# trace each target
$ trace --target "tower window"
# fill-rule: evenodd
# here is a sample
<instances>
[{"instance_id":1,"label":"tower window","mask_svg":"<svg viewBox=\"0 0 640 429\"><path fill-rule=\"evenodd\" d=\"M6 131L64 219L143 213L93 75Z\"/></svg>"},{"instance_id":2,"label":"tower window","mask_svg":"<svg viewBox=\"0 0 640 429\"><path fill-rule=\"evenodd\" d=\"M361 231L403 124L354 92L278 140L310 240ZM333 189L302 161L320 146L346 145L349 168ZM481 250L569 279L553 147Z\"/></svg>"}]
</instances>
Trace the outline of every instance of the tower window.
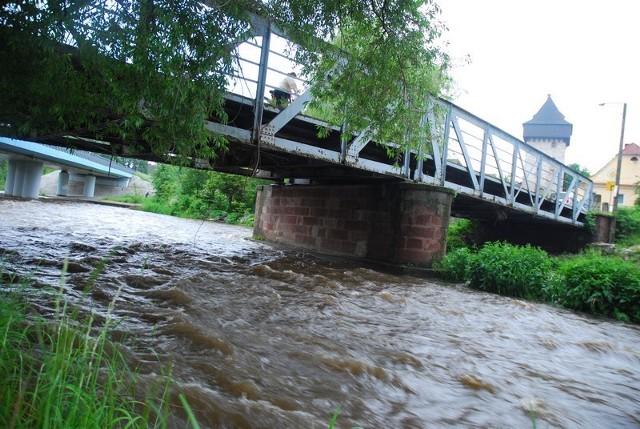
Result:
<instances>
[{"instance_id":1,"label":"tower window","mask_svg":"<svg viewBox=\"0 0 640 429\"><path fill-rule=\"evenodd\" d=\"M635 156L634 155L631 159L632 162L637 162L638 160L639 159Z\"/></svg>"}]
</instances>

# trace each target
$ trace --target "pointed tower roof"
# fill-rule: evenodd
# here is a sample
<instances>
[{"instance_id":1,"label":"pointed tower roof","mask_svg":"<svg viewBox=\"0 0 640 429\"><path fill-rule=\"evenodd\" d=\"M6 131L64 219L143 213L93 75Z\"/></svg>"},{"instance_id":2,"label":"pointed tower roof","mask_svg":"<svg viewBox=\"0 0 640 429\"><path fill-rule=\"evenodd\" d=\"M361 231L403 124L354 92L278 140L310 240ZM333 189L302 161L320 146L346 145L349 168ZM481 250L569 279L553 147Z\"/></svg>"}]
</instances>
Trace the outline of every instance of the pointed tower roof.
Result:
<instances>
[{"instance_id":1,"label":"pointed tower roof","mask_svg":"<svg viewBox=\"0 0 640 429\"><path fill-rule=\"evenodd\" d=\"M549 94L547 100L531 120L523 124L524 131L523 135L525 142L534 139L553 139L562 141L569 145L572 132L572 124L566 121L563 114L557 108Z\"/></svg>"}]
</instances>

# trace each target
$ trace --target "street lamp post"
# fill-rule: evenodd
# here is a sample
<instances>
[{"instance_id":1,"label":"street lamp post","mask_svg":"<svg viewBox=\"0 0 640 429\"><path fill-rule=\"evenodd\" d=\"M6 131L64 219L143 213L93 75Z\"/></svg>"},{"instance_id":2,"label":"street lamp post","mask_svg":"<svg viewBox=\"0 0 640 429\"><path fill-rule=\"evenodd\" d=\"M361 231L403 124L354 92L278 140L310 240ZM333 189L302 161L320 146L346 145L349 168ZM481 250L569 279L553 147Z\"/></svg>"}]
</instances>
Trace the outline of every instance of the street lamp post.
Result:
<instances>
[{"instance_id":1,"label":"street lamp post","mask_svg":"<svg viewBox=\"0 0 640 429\"><path fill-rule=\"evenodd\" d=\"M607 104L623 104L623 110L620 137L616 171L615 188L613 204L612 210L614 214L617 210L618 202L618 198L620 191L620 178L621 174L622 158L624 147L624 137L626 116L627 104L626 102L622 103L600 103L600 106L603 106Z\"/></svg>"}]
</instances>

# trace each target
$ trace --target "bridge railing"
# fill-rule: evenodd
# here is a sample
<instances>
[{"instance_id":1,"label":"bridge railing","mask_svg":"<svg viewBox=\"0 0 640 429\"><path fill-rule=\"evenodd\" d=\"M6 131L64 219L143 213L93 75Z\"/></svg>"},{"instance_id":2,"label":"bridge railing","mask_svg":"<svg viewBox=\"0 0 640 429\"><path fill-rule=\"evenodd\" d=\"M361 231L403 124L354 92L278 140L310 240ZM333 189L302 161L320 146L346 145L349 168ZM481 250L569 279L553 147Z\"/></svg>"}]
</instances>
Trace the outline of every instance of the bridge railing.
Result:
<instances>
[{"instance_id":1,"label":"bridge railing","mask_svg":"<svg viewBox=\"0 0 640 429\"><path fill-rule=\"evenodd\" d=\"M94 162L103 166L112 168L113 170L117 170L132 174L136 174L136 171L126 166L103 157L95 154L91 152L82 150L78 150L45 144L42 145L54 150L66 153Z\"/></svg>"},{"instance_id":2,"label":"bridge railing","mask_svg":"<svg viewBox=\"0 0 640 429\"><path fill-rule=\"evenodd\" d=\"M268 90L276 88L279 81L290 71L298 71L302 68L283 52L296 48L287 45L287 40L267 23L263 22L256 26L253 38L236 46L237 73L229 77L228 92L253 100L255 115L253 129L229 132L229 127L213 124L211 129L252 143L259 142L264 146L382 174L396 176L419 182L449 187L460 193L562 222L581 224L580 216L590 209L592 194L592 181L518 139L450 102L440 99L432 100L432 107L416 127L424 127L426 137L423 146L405 151L401 164L391 160L373 159L365 155L369 146L389 144L374 141L370 129L356 135L342 135L340 148L333 149L279 138L278 133L294 119L327 126L331 126L303 115L306 106L313 98L310 90L303 79L298 78L299 85L303 89L292 103L266 124L263 120L263 111L268 103ZM340 132L340 127L334 125L332 130Z\"/></svg>"},{"instance_id":3,"label":"bridge railing","mask_svg":"<svg viewBox=\"0 0 640 429\"><path fill-rule=\"evenodd\" d=\"M289 72L295 72L297 77L293 78L302 93L308 86L307 80L302 76L301 65L296 63L292 55L287 55L286 52L296 48L287 39L271 31L272 27L265 26L256 28L253 37L237 45L234 54L236 72L229 76L227 90L231 93L257 100L260 91L263 95L262 100L266 102L270 100L269 91L277 89L279 84Z\"/></svg>"},{"instance_id":4,"label":"bridge railing","mask_svg":"<svg viewBox=\"0 0 640 429\"><path fill-rule=\"evenodd\" d=\"M578 217L589 210L593 191L591 181L558 161L485 121L447 101L439 99L436 103L444 115L430 115L428 125L432 131L432 151L436 164L441 166L440 172L423 181L450 187L466 194L494 200L498 203L559 220L577 221ZM452 169L459 173L452 178Z\"/></svg>"}]
</instances>

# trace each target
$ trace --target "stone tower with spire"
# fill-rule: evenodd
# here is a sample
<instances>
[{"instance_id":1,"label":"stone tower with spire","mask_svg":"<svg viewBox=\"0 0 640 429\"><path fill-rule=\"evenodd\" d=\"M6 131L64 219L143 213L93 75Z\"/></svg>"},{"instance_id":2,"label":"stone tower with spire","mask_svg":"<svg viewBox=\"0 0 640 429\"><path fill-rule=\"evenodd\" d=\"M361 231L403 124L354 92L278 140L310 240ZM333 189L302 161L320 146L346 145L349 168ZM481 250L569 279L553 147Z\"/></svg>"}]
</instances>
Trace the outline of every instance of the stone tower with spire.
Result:
<instances>
[{"instance_id":1,"label":"stone tower with spire","mask_svg":"<svg viewBox=\"0 0 640 429\"><path fill-rule=\"evenodd\" d=\"M566 149L569 145L572 132L572 124L566 121L563 114L557 108L549 94L546 101L532 119L523 124L523 137L525 142L549 156L557 160L562 163L564 163Z\"/></svg>"}]
</instances>

